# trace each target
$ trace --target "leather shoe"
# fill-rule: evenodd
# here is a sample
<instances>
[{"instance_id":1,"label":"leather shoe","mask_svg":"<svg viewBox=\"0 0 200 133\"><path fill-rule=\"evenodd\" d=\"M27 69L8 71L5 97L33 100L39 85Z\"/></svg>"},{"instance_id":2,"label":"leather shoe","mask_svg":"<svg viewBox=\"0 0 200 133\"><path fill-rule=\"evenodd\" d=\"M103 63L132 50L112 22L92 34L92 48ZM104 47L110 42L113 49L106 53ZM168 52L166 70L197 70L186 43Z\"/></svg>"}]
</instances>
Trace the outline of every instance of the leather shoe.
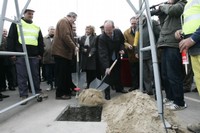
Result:
<instances>
[{"instance_id":1,"label":"leather shoe","mask_svg":"<svg viewBox=\"0 0 200 133\"><path fill-rule=\"evenodd\" d=\"M106 94L105 97L106 100L110 100L111 99L110 94Z\"/></svg>"},{"instance_id":2,"label":"leather shoe","mask_svg":"<svg viewBox=\"0 0 200 133\"><path fill-rule=\"evenodd\" d=\"M131 87L128 91L130 92L136 90L136 88Z\"/></svg>"},{"instance_id":3,"label":"leather shoe","mask_svg":"<svg viewBox=\"0 0 200 133\"><path fill-rule=\"evenodd\" d=\"M191 91L193 92L198 92L197 88L196 88Z\"/></svg>"},{"instance_id":4,"label":"leather shoe","mask_svg":"<svg viewBox=\"0 0 200 133\"><path fill-rule=\"evenodd\" d=\"M119 93L127 93L129 92L125 90L122 90L118 91L115 92Z\"/></svg>"},{"instance_id":5,"label":"leather shoe","mask_svg":"<svg viewBox=\"0 0 200 133\"><path fill-rule=\"evenodd\" d=\"M11 91L15 91L16 89L13 87L9 87L10 92Z\"/></svg>"},{"instance_id":6,"label":"leather shoe","mask_svg":"<svg viewBox=\"0 0 200 133\"><path fill-rule=\"evenodd\" d=\"M0 94L0 98L2 99L3 98L8 98L9 96L10 95L6 95Z\"/></svg>"},{"instance_id":7,"label":"leather shoe","mask_svg":"<svg viewBox=\"0 0 200 133\"><path fill-rule=\"evenodd\" d=\"M71 99L71 96L64 95L59 97L57 95L56 98L58 100L67 100Z\"/></svg>"},{"instance_id":8,"label":"leather shoe","mask_svg":"<svg viewBox=\"0 0 200 133\"><path fill-rule=\"evenodd\" d=\"M0 89L1 91L2 92L6 91L6 88L2 88Z\"/></svg>"}]
</instances>

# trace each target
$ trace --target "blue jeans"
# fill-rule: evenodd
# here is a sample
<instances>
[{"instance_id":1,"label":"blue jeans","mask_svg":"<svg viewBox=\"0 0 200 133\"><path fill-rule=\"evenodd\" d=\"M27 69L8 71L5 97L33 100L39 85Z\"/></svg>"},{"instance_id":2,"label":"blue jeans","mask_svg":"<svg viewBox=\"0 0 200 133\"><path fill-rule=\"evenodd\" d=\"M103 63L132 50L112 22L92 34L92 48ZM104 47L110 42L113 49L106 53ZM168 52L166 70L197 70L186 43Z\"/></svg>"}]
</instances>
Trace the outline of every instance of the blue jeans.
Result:
<instances>
[{"instance_id":1,"label":"blue jeans","mask_svg":"<svg viewBox=\"0 0 200 133\"><path fill-rule=\"evenodd\" d=\"M182 59L181 54L178 48L174 48L167 47L163 48L161 59L161 75L163 79L163 83L165 90L166 94L166 98L167 98L174 101L174 103L180 106L184 106L185 102L184 101L183 82L184 75L184 71L182 63Z\"/></svg>"}]
</instances>

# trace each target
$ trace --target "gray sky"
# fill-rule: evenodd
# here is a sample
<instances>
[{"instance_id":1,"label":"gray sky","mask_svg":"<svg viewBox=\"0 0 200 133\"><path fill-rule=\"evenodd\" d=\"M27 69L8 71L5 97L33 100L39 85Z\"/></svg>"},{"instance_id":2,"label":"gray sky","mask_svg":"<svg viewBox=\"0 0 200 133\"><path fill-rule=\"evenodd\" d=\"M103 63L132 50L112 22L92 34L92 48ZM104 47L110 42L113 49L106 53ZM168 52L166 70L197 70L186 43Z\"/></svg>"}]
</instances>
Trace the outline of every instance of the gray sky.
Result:
<instances>
[{"instance_id":1,"label":"gray sky","mask_svg":"<svg viewBox=\"0 0 200 133\"><path fill-rule=\"evenodd\" d=\"M41 28L43 35L47 35L47 30L49 26L56 26L57 21L65 16L69 12L73 11L77 13L78 17L76 22L78 35L84 35L85 31L85 27L88 25L92 25L95 26L96 32L97 34L101 33L99 28L104 22L107 19L114 20L115 26L119 27L123 33L130 25L129 19L136 14L134 12L129 5L126 0L31 0L31 2L27 8L31 8L35 10L34 18L33 20L35 24L37 24ZM14 0L8 0L8 4L6 12L6 17L11 18L13 19L16 15L15 11ZM153 5L160 3L167 0L149 0L150 6ZM19 2L20 10L24 7L27 0L18 0ZM139 3L138 5L139 0L131 0L131 1L138 10L139 7ZM5 20L4 27L8 29L9 29L10 23L6 21ZM1 0L0 5L0 9L2 8L3 0Z\"/></svg>"}]
</instances>

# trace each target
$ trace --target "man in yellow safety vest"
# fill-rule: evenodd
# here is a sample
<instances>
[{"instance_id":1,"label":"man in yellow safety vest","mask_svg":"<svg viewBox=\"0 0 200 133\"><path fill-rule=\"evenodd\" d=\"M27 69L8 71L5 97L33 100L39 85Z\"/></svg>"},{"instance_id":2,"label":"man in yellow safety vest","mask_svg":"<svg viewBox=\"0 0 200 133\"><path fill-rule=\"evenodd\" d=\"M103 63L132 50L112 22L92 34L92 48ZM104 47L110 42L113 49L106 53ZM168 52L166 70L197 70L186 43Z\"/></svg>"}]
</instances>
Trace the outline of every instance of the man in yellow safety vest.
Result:
<instances>
[{"instance_id":1,"label":"man in yellow safety vest","mask_svg":"<svg viewBox=\"0 0 200 133\"><path fill-rule=\"evenodd\" d=\"M40 93L40 89L39 70L39 62L43 54L44 49L43 38L42 33L40 29L37 25L33 24L33 21L32 21L34 13L34 10L30 9L26 9L24 13L24 17L21 20L21 22L23 29L24 40L29 58L30 67L32 75L34 87L36 93ZM16 66L18 83L19 93L22 100L27 98L28 96L28 80L29 82L24 56L13 56L12 59L16 61ZM22 43L19 25L14 24L13 22L10 27L9 33L8 36L8 51L19 52L23 52ZM22 103L25 104L27 103Z\"/></svg>"},{"instance_id":2,"label":"man in yellow safety vest","mask_svg":"<svg viewBox=\"0 0 200 133\"><path fill-rule=\"evenodd\" d=\"M189 54L191 58L192 68L194 73L194 77L196 82L196 85L200 96L200 66L199 68L200 62L200 21L200 1L198 0L188 0L188 2L185 7L184 9L183 16L184 19L183 20L182 30L178 30L175 34L175 36L177 39L181 39L181 36L182 34L184 39L180 41L179 45L180 51L181 52L184 50L188 51ZM189 125L187 129L193 132L200 132L200 123L196 123L198 124Z\"/></svg>"}]
</instances>

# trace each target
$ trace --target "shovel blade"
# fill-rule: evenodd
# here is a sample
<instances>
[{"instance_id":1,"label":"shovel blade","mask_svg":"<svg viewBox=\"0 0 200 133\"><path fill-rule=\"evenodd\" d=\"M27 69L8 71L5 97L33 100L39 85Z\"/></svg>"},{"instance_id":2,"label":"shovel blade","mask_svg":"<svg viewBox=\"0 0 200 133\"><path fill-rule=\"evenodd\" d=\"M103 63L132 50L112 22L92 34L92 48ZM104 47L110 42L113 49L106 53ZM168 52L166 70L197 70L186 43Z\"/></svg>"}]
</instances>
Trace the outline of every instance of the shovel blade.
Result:
<instances>
[{"instance_id":1,"label":"shovel blade","mask_svg":"<svg viewBox=\"0 0 200 133\"><path fill-rule=\"evenodd\" d=\"M101 91L105 90L108 86L109 88L109 85L108 84L104 82L102 84L102 81L97 78L95 78L90 84L90 88L92 88L97 89ZM101 85L100 86L100 84L101 84ZM98 87L99 88L97 88L97 87Z\"/></svg>"},{"instance_id":2,"label":"shovel blade","mask_svg":"<svg viewBox=\"0 0 200 133\"><path fill-rule=\"evenodd\" d=\"M86 73L85 72L82 72L78 73L72 73L72 80L75 85L80 88L83 89L84 85L86 82Z\"/></svg>"}]
</instances>

